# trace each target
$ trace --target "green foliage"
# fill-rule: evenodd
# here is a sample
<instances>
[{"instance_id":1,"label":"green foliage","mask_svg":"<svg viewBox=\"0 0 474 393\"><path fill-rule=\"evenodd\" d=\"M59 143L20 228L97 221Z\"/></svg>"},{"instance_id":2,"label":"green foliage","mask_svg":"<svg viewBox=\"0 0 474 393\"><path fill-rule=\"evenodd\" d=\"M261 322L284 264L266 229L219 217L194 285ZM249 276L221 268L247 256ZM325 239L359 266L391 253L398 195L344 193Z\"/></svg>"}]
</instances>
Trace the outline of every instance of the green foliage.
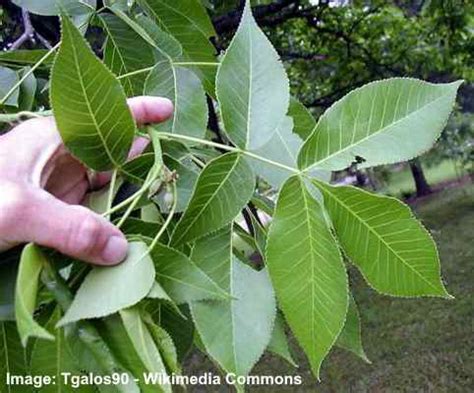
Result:
<instances>
[{"instance_id":1,"label":"green foliage","mask_svg":"<svg viewBox=\"0 0 474 393\"><path fill-rule=\"evenodd\" d=\"M318 122L301 102L290 97L288 77L277 53L255 20L247 0L242 20L225 54L218 61L210 37L216 35L207 11L200 1L139 0L132 5L124 1L107 1L95 15L105 40L103 60L99 59L69 17L76 15L66 6L61 16L62 40L52 68L50 98L58 129L67 148L84 164L98 171L115 170L115 187L88 196L87 204L119 226L130 240L128 258L119 266L86 268L80 261L66 260L67 267L59 272L50 259L63 257L27 245L18 270L1 266L0 319L11 319L12 289L2 281L17 277L16 314L19 336L10 321L0 324L0 355L6 359L6 367L56 374L60 368L109 374L118 370L132 377L130 385L117 385L116 392L171 392L171 385L147 386L142 379L143 372L179 373L186 355L193 346L203 350L224 371L247 376L266 349L293 363L284 328L288 326L309 359L313 373L319 378L321 365L334 346L340 346L367 360L362 345L358 310L349 288L345 260L357 266L376 292L396 296L449 296L441 281L439 260L434 241L408 208L394 199L373 195L357 188L329 186L330 172L354 166L368 167L407 160L429 149L440 134L452 109L459 83L434 84L407 78L392 78L368 84L343 97L323 114ZM1 57L0 89L5 115L11 116L12 106L24 111L39 108L40 67L48 68L46 53L15 51ZM143 94L169 97L176 107L172 118L162 124L136 128L125 98ZM147 134L152 143L141 155L126 161L134 137ZM128 181L137 187L132 196L116 202L119 186ZM301 36L302 45L313 46L321 38ZM34 335L33 349L26 352L20 344ZM207 4L213 10L228 10L228 4ZM269 226L261 221L261 211L272 217ZM236 242L245 242L249 252L241 253ZM344 16L344 9L335 9L334 14ZM40 12L59 13L55 7ZM56 362L47 361L56 352Z\"/></svg>"},{"instance_id":2,"label":"green foliage","mask_svg":"<svg viewBox=\"0 0 474 393\"><path fill-rule=\"evenodd\" d=\"M343 326L347 309L347 277L339 248L327 225L322 207L306 187L304 180L298 177L291 177L281 189L269 233L266 255L269 272L281 308L293 332L308 356L314 373L319 379L319 371L322 361L334 343Z\"/></svg>"},{"instance_id":3,"label":"green foliage","mask_svg":"<svg viewBox=\"0 0 474 393\"><path fill-rule=\"evenodd\" d=\"M51 101L56 122L62 138L68 149L90 167L97 170L105 170L120 166L126 158L131 145L135 130L135 126L130 112L127 106L123 90L116 78L94 54L79 32L73 25L67 16L62 16L62 44L57 56L52 70L51 87Z\"/></svg>"}]
</instances>

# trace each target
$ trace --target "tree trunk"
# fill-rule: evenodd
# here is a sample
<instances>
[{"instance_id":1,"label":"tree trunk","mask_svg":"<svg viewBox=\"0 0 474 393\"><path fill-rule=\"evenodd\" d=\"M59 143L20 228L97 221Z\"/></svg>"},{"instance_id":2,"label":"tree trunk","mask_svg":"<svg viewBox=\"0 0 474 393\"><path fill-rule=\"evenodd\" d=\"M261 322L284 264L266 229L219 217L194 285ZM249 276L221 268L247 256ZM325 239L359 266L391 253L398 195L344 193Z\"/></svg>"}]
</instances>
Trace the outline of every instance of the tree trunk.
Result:
<instances>
[{"instance_id":1,"label":"tree trunk","mask_svg":"<svg viewBox=\"0 0 474 393\"><path fill-rule=\"evenodd\" d=\"M431 188L427 181L421 164L418 158L413 160L409 161L410 168L413 176L416 188L416 196L419 197L427 195L433 192L432 191Z\"/></svg>"}]
</instances>

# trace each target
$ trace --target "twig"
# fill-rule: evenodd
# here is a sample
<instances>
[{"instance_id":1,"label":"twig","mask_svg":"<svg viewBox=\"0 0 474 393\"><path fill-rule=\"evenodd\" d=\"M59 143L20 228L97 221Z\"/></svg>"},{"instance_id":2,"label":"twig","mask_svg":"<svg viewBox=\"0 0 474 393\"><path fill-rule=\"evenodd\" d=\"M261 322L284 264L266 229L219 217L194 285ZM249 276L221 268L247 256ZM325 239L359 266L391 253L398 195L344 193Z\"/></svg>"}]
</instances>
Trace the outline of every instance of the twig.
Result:
<instances>
[{"instance_id":1,"label":"twig","mask_svg":"<svg viewBox=\"0 0 474 393\"><path fill-rule=\"evenodd\" d=\"M15 50L22 46L26 41L31 40L34 38L34 32L35 32L30 19L28 11L23 8L22 9L22 17L23 21L24 31L20 37L11 44L10 49L11 50Z\"/></svg>"},{"instance_id":2,"label":"twig","mask_svg":"<svg viewBox=\"0 0 474 393\"><path fill-rule=\"evenodd\" d=\"M35 36L41 44L48 49L51 49L52 47L51 43L47 40L39 33L36 31L31 22L30 15L26 9L22 8L22 16L24 31L14 42L9 45L9 50L15 50L20 48L25 42L30 41L34 43Z\"/></svg>"}]
</instances>

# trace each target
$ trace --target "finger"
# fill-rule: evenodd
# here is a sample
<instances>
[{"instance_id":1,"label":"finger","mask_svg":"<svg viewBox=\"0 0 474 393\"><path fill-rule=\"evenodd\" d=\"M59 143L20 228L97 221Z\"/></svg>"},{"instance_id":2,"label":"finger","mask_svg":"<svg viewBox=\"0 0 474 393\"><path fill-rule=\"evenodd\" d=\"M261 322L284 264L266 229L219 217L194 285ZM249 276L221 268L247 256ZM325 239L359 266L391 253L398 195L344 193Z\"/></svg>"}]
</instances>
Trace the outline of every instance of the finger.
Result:
<instances>
[{"instance_id":1,"label":"finger","mask_svg":"<svg viewBox=\"0 0 474 393\"><path fill-rule=\"evenodd\" d=\"M53 248L69 256L88 262L101 265L113 265L119 263L126 257L128 244L123 234L114 226L102 217L95 213L81 206L69 205L55 198L42 190L38 190L32 199L31 204L32 211L27 211L23 213L24 220L19 229L25 239L16 239L20 241L33 242L48 247Z\"/></svg>"},{"instance_id":2,"label":"finger","mask_svg":"<svg viewBox=\"0 0 474 393\"><path fill-rule=\"evenodd\" d=\"M173 104L169 99L160 97L146 96L137 96L127 100L129 107L136 122L140 125L151 123L158 123L168 119L173 114Z\"/></svg>"}]
</instances>

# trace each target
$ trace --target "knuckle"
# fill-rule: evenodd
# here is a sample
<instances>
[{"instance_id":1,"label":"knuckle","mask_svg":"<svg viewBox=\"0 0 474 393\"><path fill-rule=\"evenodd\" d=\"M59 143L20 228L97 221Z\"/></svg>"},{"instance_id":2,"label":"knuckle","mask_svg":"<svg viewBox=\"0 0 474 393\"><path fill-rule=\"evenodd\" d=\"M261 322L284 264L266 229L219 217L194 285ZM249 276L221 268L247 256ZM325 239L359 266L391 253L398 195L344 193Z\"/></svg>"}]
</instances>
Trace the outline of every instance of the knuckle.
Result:
<instances>
[{"instance_id":1,"label":"knuckle","mask_svg":"<svg viewBox=\"0 0 474 393\"><path fill-rule=\"evenodd\" d=\"M96 217L84 213L83 215L79 215L79 219L70 230L67 240L68 249L73 253L79 255L86 255L91 253L99 246L100 242L102 226Z\"/></svg>"}]
</instances>

